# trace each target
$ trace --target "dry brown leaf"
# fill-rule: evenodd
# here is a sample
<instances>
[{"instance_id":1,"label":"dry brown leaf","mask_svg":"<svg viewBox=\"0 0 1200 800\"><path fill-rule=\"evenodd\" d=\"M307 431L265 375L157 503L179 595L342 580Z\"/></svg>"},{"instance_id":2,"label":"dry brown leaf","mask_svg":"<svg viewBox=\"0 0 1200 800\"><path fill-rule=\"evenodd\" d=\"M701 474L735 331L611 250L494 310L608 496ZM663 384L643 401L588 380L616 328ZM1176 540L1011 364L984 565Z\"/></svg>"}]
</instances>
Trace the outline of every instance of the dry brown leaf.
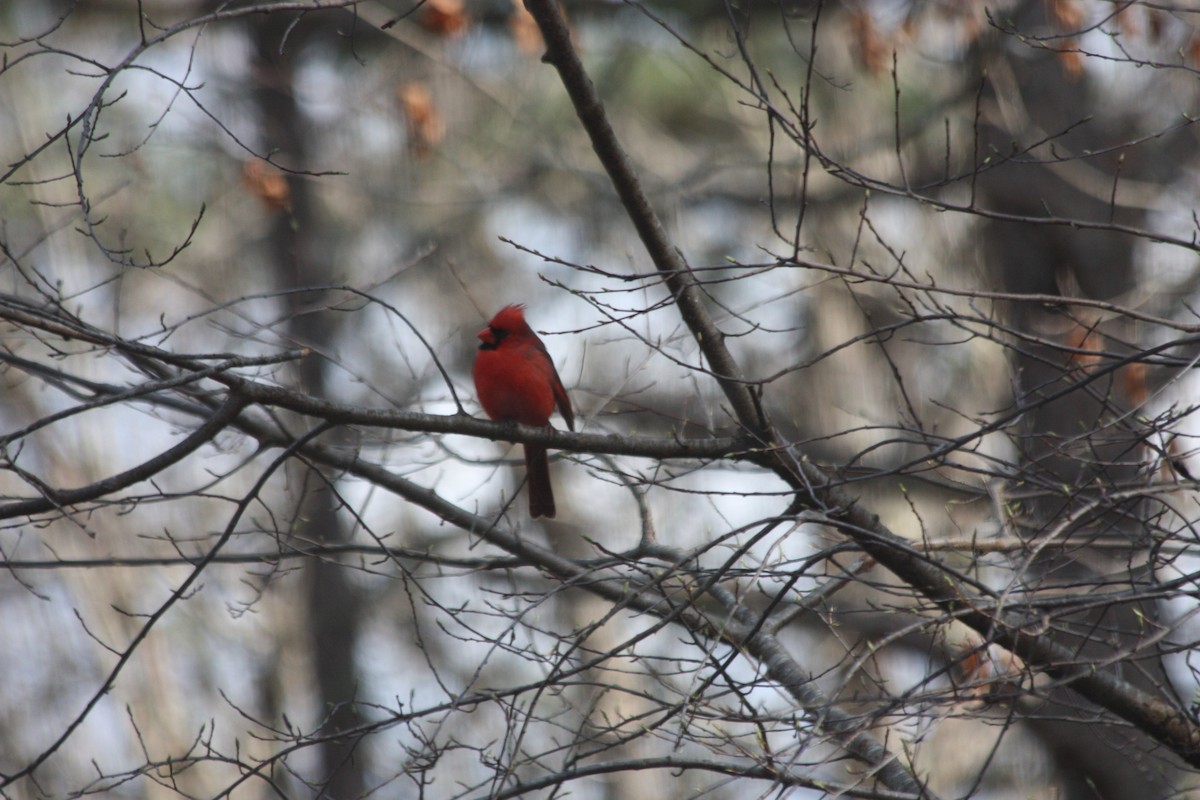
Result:
<instances>
[{"instance_id":1,"label":"dry brown leaf","mask_svg":"<svg viewBox=\"0 0 1200 800\"><path fill-rule=\"evenodd\" d=\"M543 45L541 33L533 17L524 6L522 0L512 0L513 12L510 16L508 22L509 31L518 50L526 55L535 56L540 55Z\"/></svg>"},{"instance_id":2,"label":"dry brown leaf","mask_svg":"<svg viewBox=\"0 0 1200 800\"><path fill-rule=\"evenodd\" d=\"M1062 29L1074 31L1082 27L1085 17L1081 3L1076 0L1046 0L1047 13L1050 19Z\"/></svg>"},{"instance_id":3,"label":"dry brown leaf","mask_svg":"<svg viewBox=\"0 0 1200 800\"><path fill-rule=\"evenodd\" d=\"M956 674L951 676L960 689L968 697L987 702L998 699L1013 697L1022 691L1022 685L1026 680L1026 667L1018 657L993 645L984 645L974 633L953 649L961 653L957 663Z\"/></svg>"},{"instance_id":4,"label":"dry brown leaf","mask_svg":"<svg viewBox=\"0 0 1200 800\"><path fill-rule=\"evenodd\" d=\"M1134 9L1130 7L1125 7L1117 12L1114 22L1122 34L1132 37L1137 37L1141 34L1142 30L1141 18L1139 13L1140 9Z\"/></svg>"},{"instance_id":5,"label":"dry brown leaf","mask_svg":"<svg viewBox=\"0 0 1200 800\"><path fill-rule=\"evenodd\" d=\"M1072 350L1069 355L1069 361L1072 365L1082 368L1084 372L1089 372L1102 361L1100 354L1104 348L1104 339L1094 326L1085 326L1077 323L1065 336L1065 345Z\"/></svg>"},{"instance_id":6,"label":"dry brown leaf","mask_svg":"<svg viewBox=\"0 0 1200 800\"><path fill-rule=\"evenodd\" d=\"M251 194L257 198L268 208L274 211L286 210L290 208L290 187L286 175L274 167L259 159L254 159L244 163L242 170L242 185Z\"/></svg>"},{"instance_id":7,"label":"dry brown leaf","mask_svg":"<svg viewBox=\"0 0 1200 800\"><path fill-rule=\"evenodd\" d=\"M1081 55L1076 48L1075 40L1068 39L1063 42L1063 49L1058 52L1058 58L1065 77L1069 82L1076 82L1083 75L1083 61Z\"/></svg>"},{"instance_id":8,"label":"dry brown leaf","mask_svg":"<svg viewBox=\"0 0 1200 800\"><path fill-rule=\"evenodd\" d=\"M470 18L466 11L464 0L426 0L423 6L418 21L421 26L427 30L441 36L451 36L460 34L470 25Z\"/></svg>"},{"instance_id":9,"label":"dry brown leaf","mask_svg":"<svg viewBox=\"0 0 1200 800\"><path fill-rule=\"evenodd\" d=\"M1134 408L1142 406L1148 400L1149 392L1147 378L1147 368L1145 364L1140 362L1133 362L1121 368L1121 385L1129 406Z\"/></svg>"},{"instance_id":10,"label":"dry brown leaf","mask_svg":"<svg viewBox=\"0 0 1200 800\"><path fill-rule=\"evenodd\" d=\"M397 95L402 107L408 131L410 144L416 155L421 158L428 157L445 136L445 122L441 114L437 109L431 92L425 83L418 81L411 81L403 84L398 90Z\"/></svg>"},{"instance_id":11,"label":"dry brown leaf","mask_svg":"<svg viewBox=\"0 0 1200 800\"><path fill-rule=\"evenodd\" d=\"M865 10L857 10L852 14L851 19L852 28L856 36L862 64L865 69L873 74L878 74L887 68L890 58L891 49L884 38L880 34L870 13Z\"/></svg>"}]
</instances>

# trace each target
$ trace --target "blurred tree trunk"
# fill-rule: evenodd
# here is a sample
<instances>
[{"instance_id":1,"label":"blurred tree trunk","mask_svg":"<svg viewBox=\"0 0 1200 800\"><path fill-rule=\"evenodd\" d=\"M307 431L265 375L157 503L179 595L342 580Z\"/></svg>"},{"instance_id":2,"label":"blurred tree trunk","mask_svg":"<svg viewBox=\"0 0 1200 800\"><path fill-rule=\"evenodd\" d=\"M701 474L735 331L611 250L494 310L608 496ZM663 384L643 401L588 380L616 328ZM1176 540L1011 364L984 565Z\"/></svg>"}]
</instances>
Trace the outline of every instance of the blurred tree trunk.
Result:
<instances>
[{"instance_id":1,"label":"blurred tree trunk","mask_svg":"<svg viewBox=\"0 0 1200 800\"><path fill-rule=\"evenodd\" d=\"M1084 385L1090 378L1087 351L1123 350L1122 342L1138 342L1138 331L1082 308L1025 303L1009 307L1011 324L1036 339L1011 350L1018 404L1026 407L1017 439L1019 473L1013 489L1034 491L1039 497L1020 504L1027 537L1037 538L1062 523L1098 493L1136 478L1146 430L1118 422L1132 406L1119 371ZM1136 140L1141 121L1129 114L1083 123L1094 115L1093 99L1104 92L1087 84L1098 79L1093 72L1072 70L1070 59L1048 49L1031 49L1024 58L1011 57L1009 36L986 37L981 66L989 75L987 99L996 111L981 129L981 154L1016 155L1022 167L982 172L977 183L987 208L1033 221L1050 216L1141 228L1147 225L1145 209L1125 206L1085 186L1080 176L1103 175L1146 181L1143 162L1124 163L1124 147L1104 152L1115 142ZM1084 297L1121 303L1137 283L1134 237L1115 232L1015 221L988 220L985 226L992 267L1001 291ZM1167 796L1176 777L1168 770L1149 769L1138 758L1119 759L1093 742L1090 709L1067 689L1055 689L1037 728L1052 750L1067 790L1063 800ZM1083 542L1098 536L1120 537L1150 545L1152 537L1139 499L1128 504L1099 506L1064 532L1078 546L1053 553L1048 547L1018 580L1033 585L1085 586L1128 574L1131 588L1153 578L1138 551L1111 557L1081 550ZM1156 600L1095 608L1059 619L1057 636L1087 659L1138 648L1147 621L1160 618ZM1017 30L1043 30L1053 27L1048 3L1028 1L1010 13ZM1171 683L1159 660L1146 659L1144 670L1126 670L1121 677L1149 690ZM1126 743L1112 745L1135 753L1152 749L1152 742L1131 730ZM1017 151L1048 135L1053 145L1017 155ZM1067 495L1052 487L1081 487ZM1003 69L987 68L1002 60Z\"/></svg>"},{"instance_id":2,"label":"blurred tree trunk","mask_svg":"<svg viewBox=\"0 0 1200 800\"><path fill-rule=\"evenodd\" d=\"M358 594L338 564L319 558L306 561L304 588L319 707L325 716L321 733L331 733L353 727L360 720L354 703L357 685L354 651L358 633ZM270 15L255 27L257 98L265 148L276 162L298 171L309 168L307 123L295 95L295 67L309 28L285 15ZM328 246L334 237L322 234L322 222L306 178L288 175L287 209L275 215L267 244L280 289L296 289L330 283ZM351 536L336 512L336 499L321 473L294 463L288 475L294 498L292 533L303 544L331 544L345 541ZM312 396L328 397L324 356L333 345L336 323L331 315L312 310L321 300L318 292L297 292L285 298L290 311L284 332L296 343L313 348L313 354L299 362L300 387ZM319 796L346 800L363 795L362 761L354 758L355 741L336 740L322 746L321 755L324 790Z\"/></svg>"}]
</instances>

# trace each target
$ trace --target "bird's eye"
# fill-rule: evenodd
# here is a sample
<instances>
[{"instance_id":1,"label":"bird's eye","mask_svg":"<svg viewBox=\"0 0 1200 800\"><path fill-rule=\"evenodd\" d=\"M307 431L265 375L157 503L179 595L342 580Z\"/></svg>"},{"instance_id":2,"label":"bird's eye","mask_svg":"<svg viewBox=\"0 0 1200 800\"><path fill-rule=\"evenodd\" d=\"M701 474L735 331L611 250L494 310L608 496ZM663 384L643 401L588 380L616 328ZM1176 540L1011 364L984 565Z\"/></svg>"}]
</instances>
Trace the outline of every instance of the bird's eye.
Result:
<instances>
[{"instance_id":1,"label":"bird's eye","mask_svg":"<svg viewBox=\"0 0 1200 800\"><path fill-rule=\"evenodd\" d=\"M489 326L494 336L495 342L498 343L504 340L508 336L508 331L494 327L495 326Z\"/></svg>"}]
</instances>

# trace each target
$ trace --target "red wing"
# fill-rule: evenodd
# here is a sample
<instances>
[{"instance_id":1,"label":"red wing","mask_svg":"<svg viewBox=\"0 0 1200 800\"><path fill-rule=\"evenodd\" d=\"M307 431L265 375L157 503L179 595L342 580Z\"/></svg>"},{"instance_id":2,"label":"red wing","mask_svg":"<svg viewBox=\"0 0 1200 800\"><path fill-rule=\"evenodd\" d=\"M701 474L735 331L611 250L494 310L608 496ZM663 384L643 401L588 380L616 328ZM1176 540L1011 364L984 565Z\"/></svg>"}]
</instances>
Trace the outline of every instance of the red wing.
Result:
<instances>
[{"instance_id":1,"label":"red wing","mask_svg":"<svg viewBox=\"0 0 1200 800\"><path fill-rule=\"evenodd\" d=\"M574 415L570 400L547 349L541 339L535 335L533 340L535 345L545 358L544 362L548 370L552 390L556 405L570 430L574 431Z\"/></svg>"}]
</instances>

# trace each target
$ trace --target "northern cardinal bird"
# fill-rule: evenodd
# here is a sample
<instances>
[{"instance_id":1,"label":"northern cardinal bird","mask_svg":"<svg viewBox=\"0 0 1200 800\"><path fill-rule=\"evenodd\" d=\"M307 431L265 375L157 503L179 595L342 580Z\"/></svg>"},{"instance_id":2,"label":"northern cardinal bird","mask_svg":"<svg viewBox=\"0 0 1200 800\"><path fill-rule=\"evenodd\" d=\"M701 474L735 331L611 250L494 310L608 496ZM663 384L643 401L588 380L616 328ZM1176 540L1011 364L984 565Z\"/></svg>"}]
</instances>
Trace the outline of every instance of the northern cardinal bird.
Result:
<instances>
[{"instance_id":1,"label":"northern cardinal bird","mask_svg":"<svg viewBox=\"0 0 1200 800\"><path fill-rule=\"evenodd\" d=\"M570 430L574 430L573 412L570 401L544 344L525 321L523 305L510 305L501 309L477 336L481 341L473 367L473 378L482 408L493 420L549 427L551 415L556 405ZM546 447L526 443L524 449L528 478L530 513L532 517L554 517L556 513Z\"/></svg>"}]
</instances>

